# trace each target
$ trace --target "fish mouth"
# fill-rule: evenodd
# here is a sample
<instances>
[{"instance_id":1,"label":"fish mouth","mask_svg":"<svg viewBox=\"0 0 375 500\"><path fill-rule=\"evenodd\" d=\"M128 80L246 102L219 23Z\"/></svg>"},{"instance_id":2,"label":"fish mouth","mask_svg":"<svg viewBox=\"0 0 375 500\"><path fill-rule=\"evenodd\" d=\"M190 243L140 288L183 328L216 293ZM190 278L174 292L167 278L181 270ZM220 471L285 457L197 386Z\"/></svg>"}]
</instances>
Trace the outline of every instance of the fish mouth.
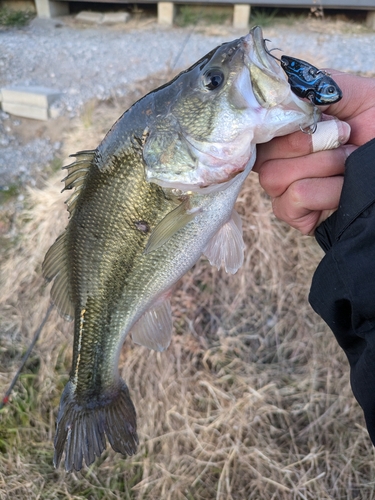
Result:
<instances>
[{"instance_id":1,"label":"fish mouth","mask_svg":"<svg viewBox=\"0 0 375 500\"><path fill-rule=\"evenodd\" d=\"M280 68L273 57L269 55L269 51L266 46L265 40L263 36L262 28L260 26L256 26L251 29L249 33L245 38L245 44L247 41L247 37L251 38L254 50L253 54L255 57L255 63L257 62L259 66L260 66L272 72L280 73Z\"/></svg>"},{"instance_id":2,"label":"fish mouth","mask_svg":"<svg viewBox=\"0 0 375 500\"><path fill-rule=\"evenodd\" d=\"M282 103L290 94L290 88L285 74L279 65L269 52L266 45L262 30L260 26L256 26L243 38L244 64L249 70L252 87L255 97L259 105L266 109L274 108Z\"/></svg>"}]
</instances>

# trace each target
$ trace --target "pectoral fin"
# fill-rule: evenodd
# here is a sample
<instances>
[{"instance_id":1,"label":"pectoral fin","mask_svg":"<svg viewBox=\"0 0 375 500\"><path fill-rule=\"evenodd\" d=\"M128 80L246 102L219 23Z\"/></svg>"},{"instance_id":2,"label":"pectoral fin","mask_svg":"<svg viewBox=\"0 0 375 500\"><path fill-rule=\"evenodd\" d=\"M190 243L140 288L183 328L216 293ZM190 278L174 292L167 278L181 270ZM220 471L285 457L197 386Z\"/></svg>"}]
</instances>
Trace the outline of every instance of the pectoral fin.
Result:
<instances>
[{"instance_id":1,"label":"pectoral fin","mask_svg":"<svg viewBox=\"0 0 375 500\"><path fill-rule=\"evenodd\" d=\"M144 253L147 254L159 248L167 242L176 232L182 228L192 220L194 219L199 210L191 211L187 209L189 201L188 198L176 208L166 215L154 229L151 234L147 243Z\"/></svg>"},{"instance_id":2,"label":"pectoral fin","mask_svg":"<svg viewBox=\"0 0 375 500\"><path fill-rule=\"evenodd\" d=\"M231 219L225 224L221 228L210 241L203 252L212 265L220 269L221 265L223 265L227 273L233 274L236 273L243 263L245 245L243 241L242 222L240 217L234 209L232 212Z\"/></svg>"},{"instance_id":3,"label":"pectoral fin","mask_svg":"<svg viewBox=\"0 0 375 500\"><path fill-rule=\"evenodd\" d=\"M157 351L164 351L170 344L172 333L172 318L170 300L165 298L162 302L146 312L137 322L133 327L131 331L132 339L136 343Z\"/></svg>"}]
</instances>

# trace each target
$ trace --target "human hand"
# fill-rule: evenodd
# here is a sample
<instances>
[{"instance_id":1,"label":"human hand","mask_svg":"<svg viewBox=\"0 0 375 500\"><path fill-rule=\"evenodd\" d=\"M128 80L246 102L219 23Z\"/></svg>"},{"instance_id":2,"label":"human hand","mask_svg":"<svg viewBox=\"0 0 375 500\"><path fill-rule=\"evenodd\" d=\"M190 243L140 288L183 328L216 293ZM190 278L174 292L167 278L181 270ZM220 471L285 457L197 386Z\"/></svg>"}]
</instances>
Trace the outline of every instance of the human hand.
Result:
<instances>
[{"instance_id":1,"label":"human hand","mask_svg":"<svg viewBox=\"0 0 375 500\"><path fill-rule=\"evenodd\" d=\"M257 158L254 169L259 175L260 184L271 197L274 213L279 218L305 234L313 234L317 226L337 209L342 188L345 162L348 155L358 147L375 137L375 79L359 77L330 70L332 76L343 91L343 98L339 102L324 108L324 121L320 122L316 132L312 135L297 132L283 137L279 137L257 147Z\"/></svg>"}]
</instances>

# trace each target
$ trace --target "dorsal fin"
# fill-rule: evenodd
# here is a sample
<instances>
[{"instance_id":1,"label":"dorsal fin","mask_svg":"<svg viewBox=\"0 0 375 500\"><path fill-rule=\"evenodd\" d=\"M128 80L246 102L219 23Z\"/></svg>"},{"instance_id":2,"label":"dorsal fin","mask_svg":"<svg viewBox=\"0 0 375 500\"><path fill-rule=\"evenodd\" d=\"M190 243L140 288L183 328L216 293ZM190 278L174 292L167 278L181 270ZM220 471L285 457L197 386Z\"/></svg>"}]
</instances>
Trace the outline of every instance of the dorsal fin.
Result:
<instances>
[{"instance_id":1,"label":"dorsal fin","mask_svg":"<svg viewBox=\"0 0 375 500\"><path fill-rule=\"evenodd\" d=\"M68 175L62 180L65 182L65 186L62 191L74 188L74 191L66 201L70 217L73 215L75 209L76 201L79 195L85 180L87 172L89 171L95 156L96 150L84 150L69 156L75 157L76 161L71 164L64 167L63 168L68 170Z\"/></svg>"},{"instance_id":2,"label":"dorsal fin","mask_svg":"<svg viewBox=\"0 0 375 500\"><path fill-rule=\"evenodd\" d=\"M64 231L50 248L45 257L42 267L44 277L49 281L54 281L51 291L51 299L58 309L59 313L66 319L70 321L74 316L74 308L71 297L69 281L69 267L66 244L66 231ZM73 192L66 202L70 216L73 215L77 199L84 184L87 173L91 166L97 150L86 150L78 152L71 156L75 157L76 161L69 165L62 167L68 170L68 174L63 180L65 186L62 191L75 188Z\"/></svg>"},{"instance_id":3,"label":"dorsal fin","mask_svg":"<svg viewBox=\"0 0 375 500\"><path fill-rule=\"evenodd\" d=\"M66 231L64 231L50 248L45 257L42 267L43 274L47 281L55 280L51 290L51 297L52 301L57 308L61 316L70 322L74 316L74 308L70 294L67 255L66 246Z\"/></svg>"}]
</instances>

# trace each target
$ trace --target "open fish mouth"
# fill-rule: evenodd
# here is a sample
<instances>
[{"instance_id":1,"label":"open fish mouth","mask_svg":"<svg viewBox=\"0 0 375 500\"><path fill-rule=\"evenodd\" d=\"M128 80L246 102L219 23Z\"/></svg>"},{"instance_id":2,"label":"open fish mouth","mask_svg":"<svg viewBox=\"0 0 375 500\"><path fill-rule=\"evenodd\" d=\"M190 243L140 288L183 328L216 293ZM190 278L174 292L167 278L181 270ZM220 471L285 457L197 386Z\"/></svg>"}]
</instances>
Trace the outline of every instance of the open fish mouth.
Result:
<instances>
[{"instance_id":1,"label":"open fish mouth","mask_svg":"<svg viewBox=\"0 0 375 500\"><path fill-rule=\"evenodd\" d=\"M256 26L251 29L249 33L245 38L245 43L247 42L247 38L250 37L253 44L254 50L254 62L258 62L259 65L268 70L279 74L279 66L276 62L272 56L270 56L269 51L266 46L263 36L262 28L260 26Z\"/></svg>"},{"instance_id":2,"label":"open fish mouth","mask_svg":"<svg viewBox=\"0 0 375 500\"><path fill-rule=\"evenodd\" d=\"M270 54L267 48L261 27L256 25L243 39L245 53L244 62L249 70L252 88L257 101L264 108L268 109L279 105L290 93L290 88L285 75L282 69L276 61Z\"/></svg>"}]
</instances>

